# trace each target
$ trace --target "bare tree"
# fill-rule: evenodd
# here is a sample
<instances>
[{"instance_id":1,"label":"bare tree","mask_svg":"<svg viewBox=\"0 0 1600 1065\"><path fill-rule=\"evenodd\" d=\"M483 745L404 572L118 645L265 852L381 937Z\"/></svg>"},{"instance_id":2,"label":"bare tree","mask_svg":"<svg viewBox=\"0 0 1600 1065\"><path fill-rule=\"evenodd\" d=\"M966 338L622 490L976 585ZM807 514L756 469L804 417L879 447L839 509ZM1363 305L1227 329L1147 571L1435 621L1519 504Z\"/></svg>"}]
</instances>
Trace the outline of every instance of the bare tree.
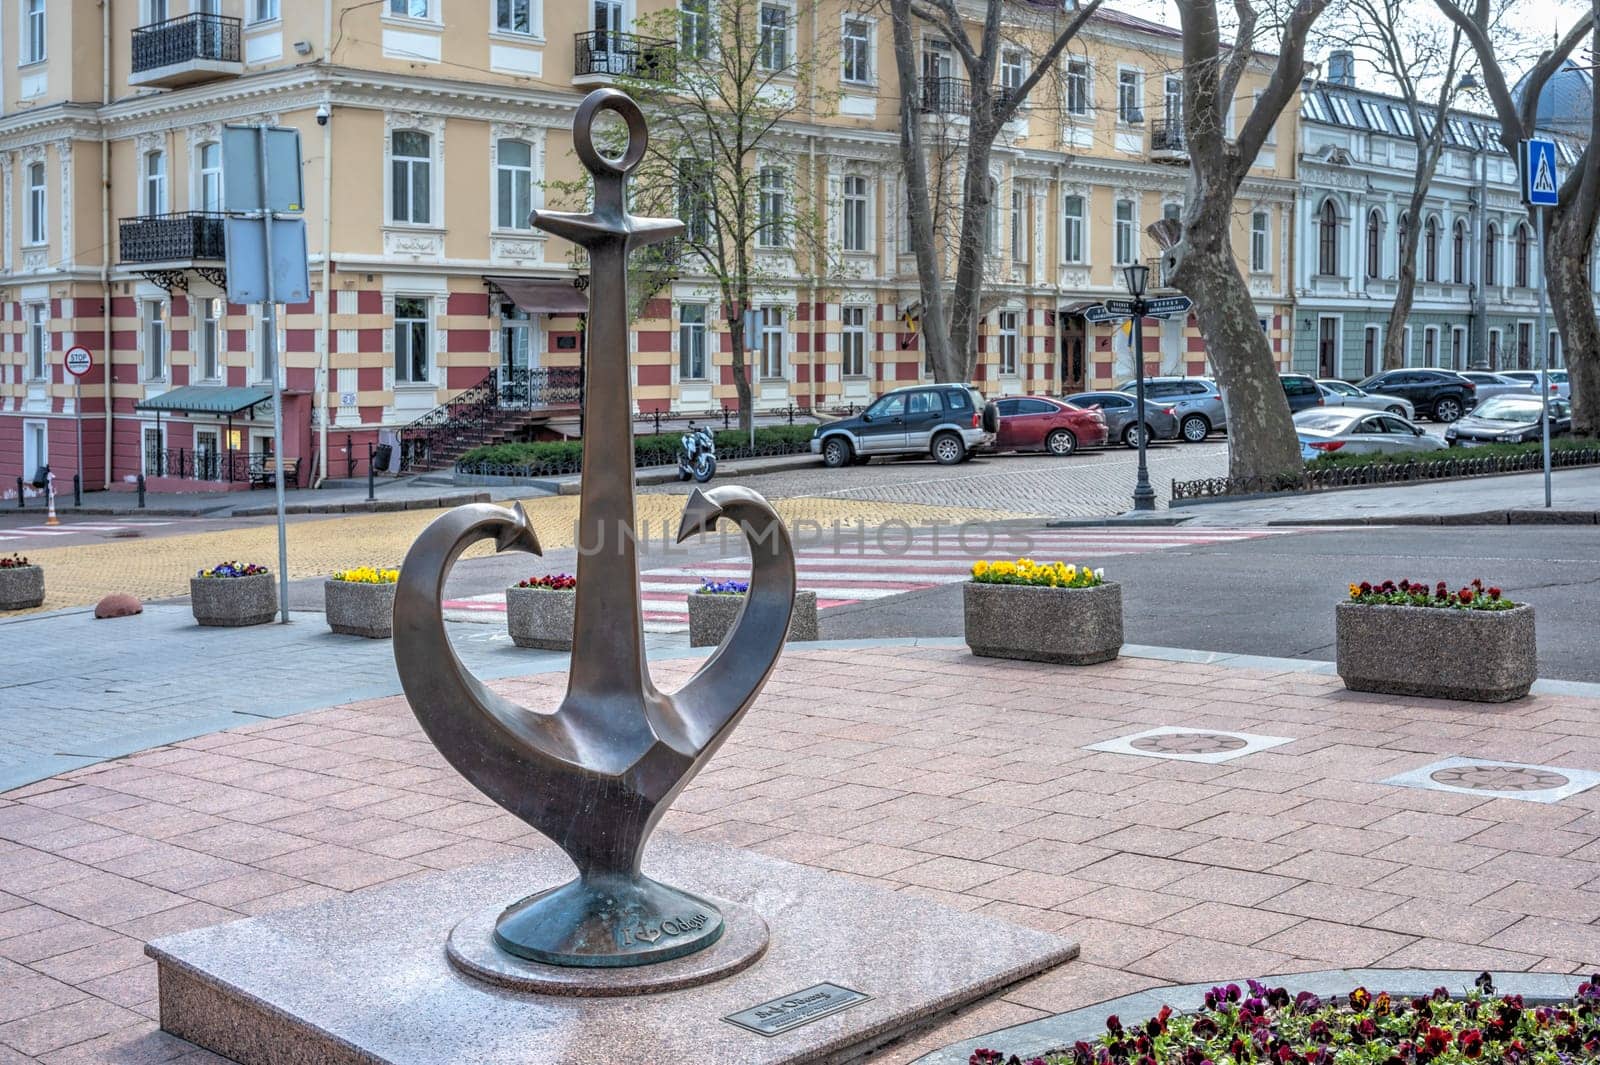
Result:
<instances>
[{"instance_id":1,"label":"bare tree","mask_svg":"<svg viewBox=\"0 0 1600 1065\"><path fill-rule=\"evenodd\" d=\"M1050 74L1062 53L1103 1L1089 0L1066 16L1056 5L1049 5L1051 25L1019 18L1042 8L1000 0L984 0L982 26L975 45L958 0L888 0L901 93L901 150L908 191L910 235L920 281L923 342L937 381L968 382L975 368L987 241L986 229L995 190L990 180L990 162L996 138L1039 82ZM960 186L953 284L946 316L944 295L947 254L936 236L935 189L931 189L923 111L930 98L945 96L945 87L926 84L918 71L914 40L914 19L930 25L948 41L966 73L971 95L962 101L966 108ZM1049 34L1049 44L1031 59L1031 68L1015 87L996 85L1002 42Z\"/></svg>"},{"instance_id":2,"label":"bare tree","mask_svg":"<svg viewBox=\"0 0 1600 1065\"><path fill-rule=\"evenodd\" d=\"M1248 0L1233 0L1238 23L1231 46L1224 46L1216 0L1175 0L1183 33L1183 120L1191 167L1180 227L1162 219L1146 229L1163 249L1166 279L1192 298L1220 388L1227 394L1231 477L1272 479L1297 472L1303 466L1288 403L1267 338L1258 326L1254 304L1232 248L1233 204L1239 189L1284 108L1296 98L1305 69L1306 36L1330 0L1293 0L1276 25L1278 48L1268 81L1233 140L1227 136L1227 110L1233 107L1240 81L1255 59L1259 14Z\"/></svg>"},{"instance_id":3,"label":"bare tree","mask_svg":"<svg viewBox=\"0 0 1600 1065\"><path fill-rule=\"evenodd\" d=\"M1600 79L1591 78L1593 92L1591 126L1579 150L1578 162L1560 183L1558 206L1547 208L1542 271L1570 372L1574 435L1600 437L1600 320L1596 317L1592 284L1592 260L1597 220L1600 216L1600 158L1594 147L1600 136ZM1546 85L1581 42L1596 30L1596 17L1592 7L1533 66L1513 90L1494 47L1492 0L1435 0L1440 10L1465 36L1477 55L1484 85L1499 122L1502 146L1520 162L1520 142L1536 135L1538 102Z\"/></svg>"}]
</instances>

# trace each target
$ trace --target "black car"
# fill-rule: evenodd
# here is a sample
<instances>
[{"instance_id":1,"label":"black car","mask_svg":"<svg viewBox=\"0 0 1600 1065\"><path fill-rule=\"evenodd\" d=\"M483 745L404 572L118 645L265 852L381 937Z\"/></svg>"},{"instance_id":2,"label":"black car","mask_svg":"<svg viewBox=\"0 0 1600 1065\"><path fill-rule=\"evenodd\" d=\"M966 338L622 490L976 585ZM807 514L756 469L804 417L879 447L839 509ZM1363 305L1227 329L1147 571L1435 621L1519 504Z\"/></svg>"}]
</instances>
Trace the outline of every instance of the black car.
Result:
<instances>
[{"instance_id":1,"label":"black car","mask_svg":"<svg viewBox=\"0 0 1600 1065\"><path fill-rule=\"evenodd\" d=\"M1425 415L1438 422L1454 422L1477 405L1476 384L1459 374L1448 370L1429 368L1406 368L1381 372L1359 383L1358 387L1368 392L1400 397L1411 402L1418 416Z\"/></svg>"},{"instance_id":2,"label":"black car","mask_svg":"<svg viewBox=\"0 0 1600 1065\"><path fill-rule=\"evenodd\" d=\"M1463 417L1448 427L1443 434L1449 446L1469 446L1488 443L1520 443L1541 440L1543 435L1542 424L1543 405L1539 396L1502 395L1488 399L1471 414ZM1571 432L1571 406L1567 401L1553 397L1549 399L1551 436Z\"/></svg>"},{"instance_id":3,"label":"black car","mask_svg":"<svg viewBox=\"0 0 1600 1065\"><path fill-rule=\"evenodd\" d=\"M1287 373L1279 375L1292 413L1324 405L1324 398L1320 387L1314 378L1307 374Z\"/></svg>"}]
</instances>

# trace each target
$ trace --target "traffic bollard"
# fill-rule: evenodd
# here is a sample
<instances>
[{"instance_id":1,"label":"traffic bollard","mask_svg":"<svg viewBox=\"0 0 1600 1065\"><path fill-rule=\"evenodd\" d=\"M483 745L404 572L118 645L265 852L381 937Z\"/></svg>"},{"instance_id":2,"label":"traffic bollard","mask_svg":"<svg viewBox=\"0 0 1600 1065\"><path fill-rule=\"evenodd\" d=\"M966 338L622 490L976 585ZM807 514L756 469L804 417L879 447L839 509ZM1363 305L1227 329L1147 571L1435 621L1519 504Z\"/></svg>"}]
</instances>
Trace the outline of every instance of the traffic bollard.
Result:
<instances>
[{"instance_id":1,"label":"traffic bollard","mask_svg":"<svg viewBox=\"0 0 1600 1065\"><path fill-rule=\"evenodd\" d=\"M17 491L18 509L25 509L24 480L20 475L17 479Z\"/></svg>"},{"instance_id":2,"label":"traffic bollard","mask_svg":"<svg viewBox=\"0 0 1600 1065\"><path fill-rule=\"evenodd\" d=\"M144 475L140 473L137 478L137 508L144 509L146 505L146 484Z\"/></svg>"},{"instance_id":3,"label":"traffic bollard","mask_svg":"<svg viewBox=\"0 0 1600 1065\"><path fill-rule=\"evenodd\" d=\"M375 447L370 441L368 444L368 490L367 501L375 501L375 465L374 461Z\"/></svg>"},{"instance_id":4,"label":"traffic bollard","mask_svg":"<svg viewBox=\"0 0 1600 1065\"><path fill-rule=\"evenodd\" d=\"M74 506L82 508L82 482L80 474L75 473L73 477L73 484Z\"/></svg>"}]
</instances>

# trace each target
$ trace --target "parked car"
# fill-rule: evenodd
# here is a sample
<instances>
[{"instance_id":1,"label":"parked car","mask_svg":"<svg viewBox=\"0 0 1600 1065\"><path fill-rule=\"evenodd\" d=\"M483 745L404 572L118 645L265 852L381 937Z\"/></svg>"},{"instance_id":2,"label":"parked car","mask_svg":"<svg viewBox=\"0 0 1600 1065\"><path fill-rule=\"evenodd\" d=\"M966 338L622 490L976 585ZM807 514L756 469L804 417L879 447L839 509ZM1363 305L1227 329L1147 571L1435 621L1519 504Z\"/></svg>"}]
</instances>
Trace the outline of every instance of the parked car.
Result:
<instances>
[{"instance_id":1,"label":"parked car","mask_svg":"<svg viewBox=\"0 0 1600 1065\"><path fill-rule=\"evenodd\" d=\"M1099 409L1107 423L1108 439L1118 441L1129 447L1137 447L1140 420L1136 414L1136 399L1120 391L1076 393L1062 398L1073 405L1086 409ZM1153 404L1147 399L1143 423L1149 427L1149 441L1172 440L1181 439L1176 407Z\"/></svg>"},{"instance_id":2,"label":"parked car","mask_svg":"<svg viewBox=\"0 0 1600 1065\"><path fill-rule=\"evenodd\" d=\"M1081 446L1100 447L1109 439L1106 420L1102 411L1083 408L1062 400L1043 397L1013 397L995 400L999 421L994 448L1001 451L1044 451L1059 457L1070 455Z\"/></svg>"},{"instance_id":3,"label":"parked car","mask_svg":"<svg viewBox=\"0 0 1600 1065\"><path fill-rule=\"evenodd\" d=\"M811 452L819 455L830 469L868 461L874 456L927 454L941 464L950 465L966 460L977 449L991 445L998 425L997 411L979 393L965 385L945 384L899 388L883 395L860 414L818 425L809 444Z\"/></svg>"},{"instance_id":4,"label":"parked car","mask_svg":"<svg viewBox=\"0 0 1600 1065\"><path fill-rule=\"evenodd\" d=\"M1318 383L1323 391L1325 406L1335 407L1339 406L1383 410L1415 421L1415 413L1412 404L1403 398L1365 392L1357 386L1338 379L1319 379Z\"/></svg>"},{"instance_id":5,"label":"parked car","mask_svg":"<svg viewBox=\"0 0 1600 1065\"><path fill-rule=\"evenodd\" d=\"M1518 396L1499 396L1480 405L1472 414L1465 416L1446 428L1444 435L1448 446L1471 446L1484 443L1517 443L1542 439L1543 404L1539 395L1525 395ZM1571 406L1567 400L1553 397L1549 400L1552 437L1571 432Z\"/></svg>"},{"instance_id":6,"label":"parked car","mask_svg":"<svg viewBox=\"0 0 1600 1065\"><path fill-rule=\"evenodd\" d=\"M1178 417L1181 437L1188 442L1202 442L1213 430L1226 430L1226 410L1219 387L1214 380L1202 377L1150 377L1145 379L1145 395L1148 402L1174 406ZM1131 380L1117 386L1119 391L1132 395L1136 394L1137 382Z\"/></svg>"},{"instance_id":7,"label":"parked car","mask_svg":"<svg viewBox=\"0 0 1600 1065\"><path fill-rule=\"evenodd\" d=\"M1306 409L1323 406L1325 402L1322 391L1314 378L1306 374L1287 373L1279 375L1292 412L1298 412Z\"/></svg>"},{"instance_id":8,"label":"parked car","mask_svg":"<svg viewBox=\"0 0 1600 1065\"><path fill-rule=\"evenodd\" d=\"M1446 445L1442 440L1425 434L1424 430L1407 419L1389 413L1347 408L1324 408L1302 411L1294 416L1296 432L1300 442L1302 457L1307 461L1334 454L1412 453L1444 449Z\"/></svg>"},{"instance_id":9,"label":"parked car","mask_svg":"<svg viewBox=\"0 0 1600 1065\"><path fill-rule=\"evenodd\" d=\"M1497 396L1512 394L1524 394L1537 388L1537 381L1527 381L1502 374L1478 370L1460 371L1462 377L1472 382L1476 387L1476 396L1480 404Z\"/></svg>"},{"instance_id":10,"label":"parked car","mask_svg":"<svg viewBox=\"0 0 1600 1065\"><path fill-rule=\"evenodd\" d=\"M1359 383L1361 390L1404 398L1413 404L1416 413L1440 422L1452 422L1477 405L1476 384L1454 371L1428 368L1407 368L1380 372Z\"/></svg>"},{"instance_id":11,"label":"parked car","mask_svg":"<svg viewBox=\"0 0 1600 1065\"><path fill-rule=\"evenodd\" d=\"M1551 395L1570 400L1570 379L1566 370L1552 369L1549 373ZM1528 388L1536 392L1540 386L1541 371L1517 371L1502 371L1499 376L1525 382Z\"/></svg>"}]
</instances>

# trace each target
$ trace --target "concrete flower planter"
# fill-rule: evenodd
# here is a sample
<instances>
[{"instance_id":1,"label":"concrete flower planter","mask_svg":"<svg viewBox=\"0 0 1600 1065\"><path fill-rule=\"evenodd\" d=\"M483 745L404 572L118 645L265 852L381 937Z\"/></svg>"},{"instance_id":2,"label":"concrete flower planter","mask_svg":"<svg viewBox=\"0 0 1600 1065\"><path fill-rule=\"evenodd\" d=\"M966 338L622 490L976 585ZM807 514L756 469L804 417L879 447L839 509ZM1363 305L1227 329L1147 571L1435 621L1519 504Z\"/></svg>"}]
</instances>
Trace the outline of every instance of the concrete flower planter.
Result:
<instances>
[{"instance_id":1,"label":"concrete flower planter","mask_svg":"<svg viewBox=\"0 0 1600 1065\"><path fill-rule=\"evenodd\" d=\"M265 573L245 577L223 578L204 578L194 577L190 579L192 612L197 623L203 626L238 627L268 623L274 619L278 609L278 594L275 574Z\"/></svg>"},{"instance_id":2,"label":"concrete flower planter","mask_svg":"<svg viewBox=\"0 0 1600 1065\"><path fill-rule=\"evenodd\" d=\"M520 647L569 652L572 647L576 593L573 589L524 588L512 586L506 592L508 631L514 643Z\"/></svg>"},{"instance_id":3,"label":"concrete flower planter","mask_svg":"<svg viewBox=\"0 0 1600 1065\"><path fill-rule=\"evenodd\" d=\"M0 568L0 610L18 610L40 606L44 598L44 580L43 567L36 565Z\"/></svg>"},{"instance_id":4,"label":"concrete flower planter","mask_svg":"<svg viewBox=\"0 0 1600 1065\"><path fill-rule=\"evenodd\" d=\"M387 639L393 636L393 611L396 583L366 583L328 579L325 583L325 617L332 632L375 639Z\"/></svg>"},{"instance_id":5,"label":"concrete flower planter","mask_svg":"<svg viewBox=\"0 0 1600 1065\"><path fill-rule=\"evenodd\" d=\"M1337 671L1348 689L1389 694L1500 703L1526 696L1537 674L1534 609L1525 604L1509 610L1489 611L1345 603L1336 606Z\"/></svg>"},{"instance_id":6,"label":"concrete flower planter","mask_svg":"<svg viewBox=\"0 0 1600 1065\"><path fill-rule=\"evenodd\" d=\"M690 630L690 645L694 647L719 645L742 611L746 596L734 594L703 594L696 592L687 596ZM814 591L796 591L787 639L791 642L818 640L817 598Z\"/></svg>"},{"instance_id":7,"label":"concrete flower planter","mask_svg":"<svg viewBox=\"0 0 1600 1065\"><path fill-rule=\"evenodd\" d=\"M1087 665L1111 661L1117 657L1123 642L1123 618L1120 585L1114 581L1087 588L1061 588L968 582L964 586L964 629L966 641L975 655L1071 665Z\"/></svg>"}]
</instances>

